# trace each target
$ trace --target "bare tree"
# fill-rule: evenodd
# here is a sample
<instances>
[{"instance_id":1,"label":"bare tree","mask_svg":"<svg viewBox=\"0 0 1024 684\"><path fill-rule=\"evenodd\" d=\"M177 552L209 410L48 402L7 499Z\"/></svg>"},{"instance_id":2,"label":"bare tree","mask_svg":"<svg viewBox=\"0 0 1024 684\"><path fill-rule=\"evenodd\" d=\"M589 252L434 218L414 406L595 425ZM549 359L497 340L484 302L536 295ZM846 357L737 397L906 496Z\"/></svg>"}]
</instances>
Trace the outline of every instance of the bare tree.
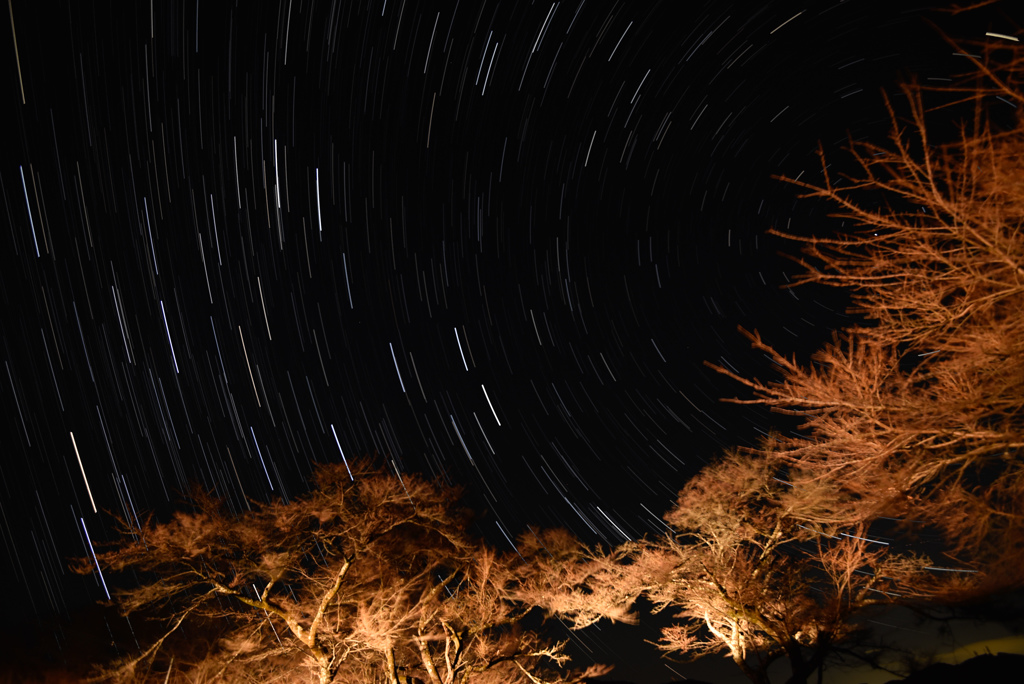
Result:
<instances>
[{"instance_id":1,"label":"bare tree","mask_svg":"<svg viewBox=\"0 0 1024 684\"><path fill-rule=\"evenodd\" d=\"M570 618L572 628L581 629L605 620L635 624L637 620L632 608L635 602L654 579L663 575L665 568L659 568L652 557L643 557L653 562L647 566L638 563L640 543L627 542L614 548L590 547L564 529L546 529L521 535L516 545L531 569L521 583L517 594L525 601L542 608L552 615Z\"/></svg>"},{"instance_id":2,"label":"bare tree","mask_svg":"<svg viewBox=\"0 0 1024 684\"><path fill-rule=\"evenodd\" d=\"M927 88L913 83L902 88L910 116L904 121L887 99L893 129L887 144L852 142L850 150L859 172L834 179L823 157L820 181L785 179L805 190L804 196L831 202L844 228L829 237L805 237L772 231L802 244L805 272L796 283L818 283L847 290L863 323L846 329L804 365L775 350L754 333L747 336L776 363L779 381L744 378L724 367L712 366L752 388L756 398L740 402L759 403L803 419L800 435L780 440L778 457L799 470L805 482L834 492L823 506L803 510L807 520L823 523L867 522L881 515L916 520L945 532L948 550L966 569L981 570L972 577L979 592L1024 583L1024 289L1024 118L993 123L991 107L1024 102L1024 48L995 35L989 42L959 49L972 71L947 87ZM932 142L927 118L959 111L950 104L970 110L953 141Z\"/></svg>"},{"instance_id":3,"label":"bare tree","mask_svg":"<svg viewBox=\"0 0 1024 684\"><path fill-rule=\"evenodd\" d=\"M920 555L896 553L863 522L807 523L793 513L828 494L819 490L804 489L785 479L793 472L780 470L775 460L759 455L737 452L706 468L681 491L677 505L664 517L674 531L651 544L653 551L677 558L667 581L648 593L657 609L677 607L676 624L664 630L663 649L692 658L724 651L754 682L768 682L767 669L774 661L785 657L791 668L790 683L803 682L822 665L835 646L848 642L863 630L855 618L871 608L921 596L929 560Z\"/></svg>"},{"instance_id":4,"label":"bare tree","mask_svg":"<svg viewBox=\"0 0 1024 684\"><path fill-rule=\"evenodd\" d=\"M324 684L332 681L397 683L408 678L436 684L485 684L489 682L563 682L581 677L558 671L568 661L563 646L517 624L531 606L513 600L522 563L516 555L500 555L466 534L467 515L456 507L455 494L417 477L381 472L365 461L351 468L339 465L319 466L311 493L290 503L265 503L235 517L225 511L218 500L202 492L194 493L194 512L178 512L166 524L149 520L139 528L122 522L124 537L110 549L96 554L104 570L138 572L138 586L121 592L118 603L126 615L142 611L165 622L163 633L139 655L100 670L98 678L122 681L167 681L173 672L185 672L192 681L226 676L233 681L272 681L307 676ZM182 648L181 630L187 627L196 633L216 635L202 649ZM88 557L74 566L82 573L92 572Z\"/></svg>"},{"instance_id":5,"label":"bare tree","mask_svg":"<svg viewBox=\"0 0 1024 684\"><path fill-rule=\"evenodd\" d=\"M791 514L794 503L793 485L781 479L777 461L746 453L734 453L701 471L681 492L676 506L664 517L672 531L652 539L624 545L605 553L561 537L542 539L549 554L539 553L538 566L543 568L531 598L551 612L567 617L577 629L602 619L635 620L629 611L638 597L644 596L652 603L654 612L672 611L673 622L662 630L661 648L673 656L688 660L723 652L755 683L768 684L768 667L781 658L789 661L792 683L805 682L835 649L860 635L857 617L871 608L920 595L917 580L927 581L925 557L895 553L884 543L870 538L866 524L808 524Z\"/></svg>"}]
</instances>

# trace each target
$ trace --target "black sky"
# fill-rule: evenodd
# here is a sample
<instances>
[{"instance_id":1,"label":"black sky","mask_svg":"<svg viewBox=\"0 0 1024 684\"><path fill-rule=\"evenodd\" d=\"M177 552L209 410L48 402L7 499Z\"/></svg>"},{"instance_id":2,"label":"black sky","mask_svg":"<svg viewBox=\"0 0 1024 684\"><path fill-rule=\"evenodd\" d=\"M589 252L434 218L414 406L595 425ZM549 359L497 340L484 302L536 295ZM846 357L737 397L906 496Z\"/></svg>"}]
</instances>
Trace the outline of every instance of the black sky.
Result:
<instances>
[{"instance_id":1,"label":"black sky","mask_svg":"<svg viewBox=\"0 0 1024 684\"><path fill-rule=\"evenodd\" d=\"M775 252L791 248L763 234L773 226L805 233L833 230L823 206L802 202L771 174L815 178L818 141L841 168L844 137L886 133L881 93L905 77L948 78L963 66L926 19L958 38L978 38L999 15L953 19L917 1L789 2L339 2L13 2L4 50L3 237L0 295L5 453L0 460L0 566L33 616L63 615L104 595L93 579L68 576L65 558L86 554L84 538L111 539L111 512L167 511L186 481L196 478L233 502L300 496L313 463L378 452L398 471L426 473L465 487L485 535L505 547L527 525L563 525L590 541L617 542L654 531L685 480L726 447L752 443L765 431L792 427L765 413L719 403L741 389L701 366L706 359L765 376L768 362L748 350L736 327L758 328L782 349L806 353L843 322L842 300L830 292L780 290L795 268ZM673 678L670 670L624 666L616 675L652 682ZM582 636L599 661L618 657L604 635Z\"/></svg>"}]
</instances>

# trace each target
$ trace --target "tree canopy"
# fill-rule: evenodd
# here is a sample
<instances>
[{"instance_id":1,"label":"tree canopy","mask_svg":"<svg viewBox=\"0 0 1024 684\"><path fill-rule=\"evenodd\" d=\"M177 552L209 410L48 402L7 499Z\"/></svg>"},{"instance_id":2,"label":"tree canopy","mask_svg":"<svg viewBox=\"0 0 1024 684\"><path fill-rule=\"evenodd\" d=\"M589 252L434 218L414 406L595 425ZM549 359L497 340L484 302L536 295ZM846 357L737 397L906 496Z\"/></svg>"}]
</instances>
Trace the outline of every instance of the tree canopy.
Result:
<instances>
[{"instance_id":1,"label":"tree canopy","mask_svg":"<svg viewBox=\"0 0 1024 684\"><path fill-rule=\"evenodd\" d=\"M149 519L139 527L122 522L124 536L111 549L96 554L100 566L110 571L134 571L139 583L119 593L121 611L155 615L167 625L163 635L137 656L114 663L98 673L98 678L128 681L163 681L177 670L192 679L227 677L233 681L289 680L304 670L322 684L333 681L398 683L417 679L432 684L504 682L564 682L582 677L559 669L568 659L561 644L519 624L531 607L512 598L523 573L519 556L499 553L467 533L467 513L458 507L456 493L419 477L383 471L363 460L349 468L340 464L318 466L309 495L292 501L259 504L237 516L227 513L219 500L202 491L193 492L194 510L177 513L165 524ZM197 652L194 643L174 641L180 628L204 624L218 635ZM92 572L91 559L85 557L75 566L80 573Z\"/></svg>"}]
</instances>

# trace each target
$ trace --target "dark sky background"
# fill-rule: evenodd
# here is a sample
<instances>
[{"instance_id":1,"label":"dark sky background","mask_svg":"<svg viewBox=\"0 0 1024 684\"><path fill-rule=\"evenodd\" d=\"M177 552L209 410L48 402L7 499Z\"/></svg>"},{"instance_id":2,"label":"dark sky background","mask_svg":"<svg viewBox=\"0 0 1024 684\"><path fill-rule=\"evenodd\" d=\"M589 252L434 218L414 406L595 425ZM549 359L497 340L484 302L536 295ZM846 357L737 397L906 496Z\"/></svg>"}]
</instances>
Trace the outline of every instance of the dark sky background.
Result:
<instances>
[{"instance_id":1,"label":"dark sky background","mask_svg":"<svg viewBox=\"0 0 1024 684\"><path fill-rule=\"evenodd\" d=\"M887 129L880 93L909 75L945 79L965 66L926 20L965 40L1008 27L998 10L954 19L916 1L416 2L59 2L14 0L4 41L2 103L7 123L0 156L4 224L0 287L3 453L0 463L0 570L34 619L64 615L105 596L94 578L69 575L65 559L86 554L85 532L95 541L112 539L110 512L167 511L189 478L198 480L241 508L243 501L301 496L313 463L378 452L397 470L436 476L465 487L483 534L505 548L526 525L564 526L591 542L615 543L662 529L659 519L687 478L726 447L754 443L765 431L792 427L760 410L720 403L742 389L701 365L706 359L765 376L768 365L735 330L756 327L781 349L806 353L844 322L841 297L812 289L781 290L796 267L776 254L793 247L763 234L771 226L807 233L834 230L823 206L801 201L771 174L818 177L815 149L820 140L839 169L845 135L877 136ZM578 643L598 661L629 660L616 636L590 631ZM623 664L616 676L651 683L675 678L661 663ZM63 644L74 637L73 627L43 637Z\"/></svg>"}]
</instances>

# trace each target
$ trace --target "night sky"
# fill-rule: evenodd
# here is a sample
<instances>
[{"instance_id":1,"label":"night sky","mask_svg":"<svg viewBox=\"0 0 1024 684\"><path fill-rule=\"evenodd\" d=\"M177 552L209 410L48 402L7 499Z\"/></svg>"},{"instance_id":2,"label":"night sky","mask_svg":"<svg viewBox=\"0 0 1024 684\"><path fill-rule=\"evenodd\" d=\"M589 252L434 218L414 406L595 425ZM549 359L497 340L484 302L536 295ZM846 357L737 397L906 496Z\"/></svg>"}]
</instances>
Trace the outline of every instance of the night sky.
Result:
<instances>
[{"instance_id":1,"label":"night sky","mask_svg":"<svg viewBox=\"0 0 1024 684\"><path fill-rule=\"evenodd\" d=\"M87 554L86 542L113 539L112 516L168 511L190 479L214 489L240 511L246 496L260 501L301 496L314 463L378 453L392 469L435 476L466 488L467 502L482 513L478 531L506 550L524 526L565 526L589 542L615 543L663 529L659 519L688 477L723 450L793 426L761 410L720 403L743 389L701 365L707 360L770 377L769 363L750 349L735 327L757 328L782 350L806 354L846 321L836 293L780 289L799 267L776 254L795 247L764 234L772 226L804 234L835 230L824 206L804 201L771 174L816 178L819 140L841 170L845 136L884 136L887 124L880 94L908 76L945 79L965 66L926 20L965 40L1005 26L995 11L965 22L913 1L419 2L56 2L14 0L3 44L2 261L0 265L3 449L0 465L0 568L31 616L64 615L106 596L94 578L69 575L65 559ZM616 676L656 682L676 676L660 665L642 672L625 664ZM607 637L582 635L597 661L618 658Z\"/></svg>"}]
</instances>

